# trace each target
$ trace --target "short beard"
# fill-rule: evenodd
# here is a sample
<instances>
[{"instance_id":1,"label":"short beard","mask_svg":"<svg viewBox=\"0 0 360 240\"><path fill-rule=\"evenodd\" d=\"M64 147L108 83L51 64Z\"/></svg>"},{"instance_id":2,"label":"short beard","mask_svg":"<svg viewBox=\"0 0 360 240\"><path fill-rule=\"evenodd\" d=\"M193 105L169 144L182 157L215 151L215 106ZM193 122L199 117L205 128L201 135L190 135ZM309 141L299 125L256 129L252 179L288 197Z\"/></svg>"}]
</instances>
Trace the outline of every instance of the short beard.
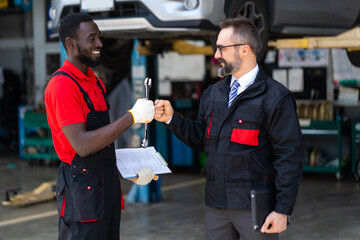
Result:
<instances>
[{"instance_id":1,"label":"short beard","mask_svg":"<svg viewBox=\"0 0 360 240\"><path fill-rule=\"evenodd\" d=\"M95 60L93 60L83 55L82 54L79 58L80 61L84 64L92 68L98 66L100 64L101 60L100 58L99 58Z\"/></svg>"},{"instance_id":2,"label":"short beard","mask_svg":"<svg viewBox=\"0 0 360 240\"><path fill-rule=\"evenodd\" d=\"M93 60L90 58L84 55L80 48L78 47L79 56L79 60L84 64L92 68L98 66L101 62L101 57L97 58L99 59Z\"/></svg>"},{"instance_id":3,"label":"short beard","mask_svg":"<svg viewBox=\"0 0 360 240\"><path fill-rule=\"evenodd\" d=\"M223 58L219 59L218 60L219 63L224 63L224 67L221 67L221 65L218 69L218 76L222 78L228 75L229 75L233 74L239 70L242 64L242 60L240 58L239 54L235 54L234 57L235 57L235 61L230 63L227 63Z\"/></svg>"},{"instance_id":4,"label":"short beard","mask_svg":"<svg viewBox=\"0 0 360 240\"><path fill-rule=\"evenodd\" d=\"M224 67L219 67L218 70L218 76L221 78L223 78L228 75L227 71L226 66Z\"/></svg>"}]
</instances>

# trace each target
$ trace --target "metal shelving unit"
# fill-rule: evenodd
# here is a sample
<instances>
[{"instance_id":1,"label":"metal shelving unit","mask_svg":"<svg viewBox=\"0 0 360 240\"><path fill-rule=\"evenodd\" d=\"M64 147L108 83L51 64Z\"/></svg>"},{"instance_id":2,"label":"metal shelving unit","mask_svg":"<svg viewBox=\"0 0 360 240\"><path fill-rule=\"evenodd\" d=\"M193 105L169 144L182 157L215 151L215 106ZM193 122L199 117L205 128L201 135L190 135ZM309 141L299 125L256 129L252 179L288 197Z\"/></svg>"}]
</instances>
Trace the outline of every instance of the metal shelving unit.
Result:
<instances>
[{"instance_id":1,"label":"metal shelving unit","mask_svg":"<svg viewBox=\"0 0 360 240\"><path fill-rule=\"evenodd\" d=\"M47 120L45 112L38 112L34 110L34 107L24 106L19 106L19 155L21 159L30 160L40 159L43 160L58 160L58 157L55 151L53 146L53 142L51 136L51 132ZM30 147L33 151L29 151Z\"/></svg>"},{"instance_id":2,"label":"metal shelving unit","mask_svg":"<svg viewBox=\"0 0 360 240\"><path fill-rule=\"evenodd\" d=\"M337 138L337 150L338 162L337 166L311 166L306 164L302 167L304 172L310 172L331 173L335 173L338 180L341 179L341 172L342 150L342 123L340 119L336 121L323 121L325 122L319 121L310 121L308 126L302 126L302 132L306 142L306 137L310 137L327 138L325 137Z\"/></svg>"}]
</instances>

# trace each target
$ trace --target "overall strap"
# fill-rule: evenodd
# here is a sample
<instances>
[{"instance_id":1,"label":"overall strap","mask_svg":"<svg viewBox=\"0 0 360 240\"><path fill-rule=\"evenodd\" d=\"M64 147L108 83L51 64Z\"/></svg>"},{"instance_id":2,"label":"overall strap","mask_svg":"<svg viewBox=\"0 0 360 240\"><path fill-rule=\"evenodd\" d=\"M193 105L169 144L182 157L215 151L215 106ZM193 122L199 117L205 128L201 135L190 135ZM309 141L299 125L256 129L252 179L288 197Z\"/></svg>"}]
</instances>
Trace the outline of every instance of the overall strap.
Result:
<instances>
[{"instance_id":1,"label":"overall strap","mask_svg":"<svg viewBox=\"0 0 360 240\"><path fill-rule=\"evenodd\" d=\"M110 108L110 106L108 98L98 78L96 76L97 82L97 84L101 90L107 106L108 111Z\"/></svg>"},{"instance_id":2,"label":"overall strap","mask_svg":"<svg viewBox=\"0 0 360 240\"><path fill-rule=\"evenodd\" d=\"M90 99L88 94L80 85L72 76L65 72L61 71L58 71L51 75L50 79L54 77L55 76L59 75L63 75L68 77L74 81L78 86L80 90L83 95L85 101L87 105L92 112L95 111L94 107Z\"/></svg>"}]
</instances>

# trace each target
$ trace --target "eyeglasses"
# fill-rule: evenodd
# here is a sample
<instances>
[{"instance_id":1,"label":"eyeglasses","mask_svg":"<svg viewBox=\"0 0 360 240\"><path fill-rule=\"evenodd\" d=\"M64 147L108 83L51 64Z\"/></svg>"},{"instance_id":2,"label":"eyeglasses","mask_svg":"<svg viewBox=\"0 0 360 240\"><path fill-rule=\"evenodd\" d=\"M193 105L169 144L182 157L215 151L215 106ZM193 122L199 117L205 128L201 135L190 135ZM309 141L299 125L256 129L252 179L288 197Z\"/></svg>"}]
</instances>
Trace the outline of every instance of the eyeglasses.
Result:
<instances>
[{"instance_id":1,"label":"eyeglasses","mask_svg":"<svg viewBox=\"0 0 360 240\"><path fill-rule=\"evenodd\" d=\"M223 54L222 51L224 48L233 47L238 46L247 45L249 44L239 43L241 44L237 44L224 46L219 45L215 47L220 51L221 56Z\"/></svg>"}]
</instances>

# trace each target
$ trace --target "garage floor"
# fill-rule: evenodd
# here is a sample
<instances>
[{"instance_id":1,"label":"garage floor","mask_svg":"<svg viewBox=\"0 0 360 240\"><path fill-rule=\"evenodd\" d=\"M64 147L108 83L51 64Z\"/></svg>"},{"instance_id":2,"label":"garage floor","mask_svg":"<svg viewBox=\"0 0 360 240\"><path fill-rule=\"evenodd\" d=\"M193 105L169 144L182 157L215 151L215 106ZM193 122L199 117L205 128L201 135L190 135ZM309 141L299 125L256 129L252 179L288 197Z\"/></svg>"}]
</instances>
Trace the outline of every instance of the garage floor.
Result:
<instances>
[{"instance_id":1,"label":"garage floor","mask_svg":"<svg viewBox=\"0 0 360 240\"><path fill-rule=\"evenodd\" d=\"M204 239L204 179L201 174L179 173L162 176L162 201L145 206L141 204L126 204L125 209L122 213L121 226L121 240L179 240ZM281 239L294 240L322 239L331 240L355 240L360 239L360 184L351 177L342 181L337 181L334 175L320 174L305 174L300 186L298 201L288 230L281 235ZM50 201L44 203L23 207L10 207L0 205L0 240L42 240L57 239L57 230L56 201ZM14 187L21 187L21 192L31 191L37 187L43 182L55 180L57 173L57 166L29 166L29 164L14 157L2 157L0 161L0 200L4 200L5 196L4 189ZM128 193L131 183L125 180L122 184L125 196Z\"/></svg>"}]
</instances>

